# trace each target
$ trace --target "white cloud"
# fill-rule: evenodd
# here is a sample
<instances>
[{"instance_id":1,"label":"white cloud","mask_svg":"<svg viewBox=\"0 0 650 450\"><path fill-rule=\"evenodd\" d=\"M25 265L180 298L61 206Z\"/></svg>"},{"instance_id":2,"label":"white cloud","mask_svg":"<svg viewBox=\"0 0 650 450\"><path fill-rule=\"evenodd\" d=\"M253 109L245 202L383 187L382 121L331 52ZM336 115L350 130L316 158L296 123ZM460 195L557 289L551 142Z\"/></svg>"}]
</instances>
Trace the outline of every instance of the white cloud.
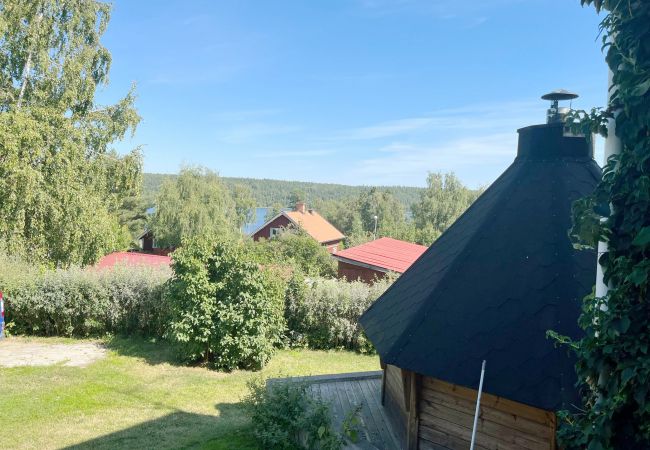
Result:
<instances>
[{"instance_id":1,"label":"white cloud","mask_svg":"<svg viewBox=\"0 0 650 450\"><path fill-rule=\"evenodd\" d=\"M456 139L441 143L429 145L423 145L403 143L392 143L377 150L376 156L361 160L345 173L345 177L358 182L370 184L423 184L428 171L456 172L466 182L473 186L483 185L492 182L516 157L517 134L513 132L504 133L486 134Z\"/></svg>"},{"instance_id":2,"label":"white cloud","mask_svg":"<svg viewBox=\"0 0 650 450\"><path fill-rule=\"evenodd\" d=\"M540 102L511 102L469 105L461 107L442 109L422 116L385 121L375 124L342 131L332 135L334 140L370 140L400 136L407 136L442 131L446 132L480 130L511 130L535 122L542 122L544 110ZM534 119L539 116L539 120Z\"/></svg>"}]
</instances>

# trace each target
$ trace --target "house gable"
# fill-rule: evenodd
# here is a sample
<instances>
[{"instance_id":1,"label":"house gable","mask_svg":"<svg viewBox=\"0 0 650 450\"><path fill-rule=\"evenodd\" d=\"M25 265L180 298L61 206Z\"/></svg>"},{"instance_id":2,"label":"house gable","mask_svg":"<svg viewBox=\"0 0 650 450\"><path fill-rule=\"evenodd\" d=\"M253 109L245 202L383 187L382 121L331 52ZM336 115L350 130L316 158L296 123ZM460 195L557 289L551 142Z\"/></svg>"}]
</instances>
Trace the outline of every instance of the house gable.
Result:
<instances>
[{"instance_id":1,"label":"house gable","mask_svg":"<svg viewBox=\"0 0 650 450\"><path fill-rule=\"evenodd\" d=\"M258 241L263 238L265 239L269 239L274 236L271 234L273 233L272 229L278 229L289 228L295 226L295 225L288 217L281 213L269 221L265 224L258 230L252 234L253 240Z\"/></svg>"}]
</instances>

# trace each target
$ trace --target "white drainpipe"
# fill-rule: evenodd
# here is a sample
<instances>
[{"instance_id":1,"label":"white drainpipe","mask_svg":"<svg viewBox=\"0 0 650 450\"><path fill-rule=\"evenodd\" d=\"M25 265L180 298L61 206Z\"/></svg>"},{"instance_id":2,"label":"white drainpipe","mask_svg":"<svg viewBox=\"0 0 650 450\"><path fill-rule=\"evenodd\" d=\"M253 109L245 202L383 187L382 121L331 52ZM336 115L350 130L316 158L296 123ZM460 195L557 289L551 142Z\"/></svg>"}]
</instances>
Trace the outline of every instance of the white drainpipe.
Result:
<instances>
[{"instance_id":1,"label":"white drainpipe","mask_svg":"<svg viewBox=\"0 0 650 450\"><path fill-rule=\"evenodd\" d=\"M605 141L604 154L604 163L607 163L607 161L610 156L620 154L622 147L622 143L620 139L616 134L616 116L618 115L618 111L614 111L614 117L609 119L607 125L608 135ZM596 284L595 291L596 297L602 297L606 295L608 291L608 286L604 283L603 276L603 269L599 262L597 264ZM613 73L611 69L608 70L608 106L613 90ZM602 241L598 243L598 258L608 251L608 244ZM603 221L606 219L600 219Z\"/></svg>"}]
</instances>

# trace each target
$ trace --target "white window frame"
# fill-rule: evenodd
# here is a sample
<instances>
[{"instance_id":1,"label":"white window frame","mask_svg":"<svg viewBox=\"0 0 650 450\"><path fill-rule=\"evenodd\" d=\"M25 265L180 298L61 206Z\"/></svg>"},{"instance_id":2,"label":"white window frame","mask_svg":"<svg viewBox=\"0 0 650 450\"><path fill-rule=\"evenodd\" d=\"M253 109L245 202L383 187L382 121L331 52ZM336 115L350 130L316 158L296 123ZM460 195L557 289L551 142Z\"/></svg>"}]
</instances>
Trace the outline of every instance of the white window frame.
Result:
<instances>
[{"instance_id":1,"label":"white window frame","mask_svg":"<svg viewBox=\"0 0 650 450\"><path fill-rule=\"evenodd\" d=\"M282 231L283 230L279 227L271 227L269 233L269 237L272 238L280 235Z\"/></svg>"}]
</instances>

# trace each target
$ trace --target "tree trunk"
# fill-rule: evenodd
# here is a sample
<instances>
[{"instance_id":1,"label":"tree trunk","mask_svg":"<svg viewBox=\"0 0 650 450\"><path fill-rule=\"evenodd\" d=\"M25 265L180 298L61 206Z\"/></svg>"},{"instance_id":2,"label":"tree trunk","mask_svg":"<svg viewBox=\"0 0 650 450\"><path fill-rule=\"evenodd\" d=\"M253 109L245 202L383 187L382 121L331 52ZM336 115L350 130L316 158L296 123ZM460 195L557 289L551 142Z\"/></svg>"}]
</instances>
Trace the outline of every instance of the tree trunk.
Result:
<instances>
[{"instance_id":1,"label":"tree trunk","mask_svg":"<svg viewBox=\"0 0 650 450\"><path fill-rule=\"evenodd\" d=\"M22 73L22 77L21 86L19 94L17 101L17 109L21 109L22 102L28 81L31 68L33 53L33 45L31 45L28 54ZM36 18L34 22L34 27L38 28L39 25L43 17L43 11L38 12ZM38 30L34 33L38 36Z\"/></svg>"}]
</instances>

